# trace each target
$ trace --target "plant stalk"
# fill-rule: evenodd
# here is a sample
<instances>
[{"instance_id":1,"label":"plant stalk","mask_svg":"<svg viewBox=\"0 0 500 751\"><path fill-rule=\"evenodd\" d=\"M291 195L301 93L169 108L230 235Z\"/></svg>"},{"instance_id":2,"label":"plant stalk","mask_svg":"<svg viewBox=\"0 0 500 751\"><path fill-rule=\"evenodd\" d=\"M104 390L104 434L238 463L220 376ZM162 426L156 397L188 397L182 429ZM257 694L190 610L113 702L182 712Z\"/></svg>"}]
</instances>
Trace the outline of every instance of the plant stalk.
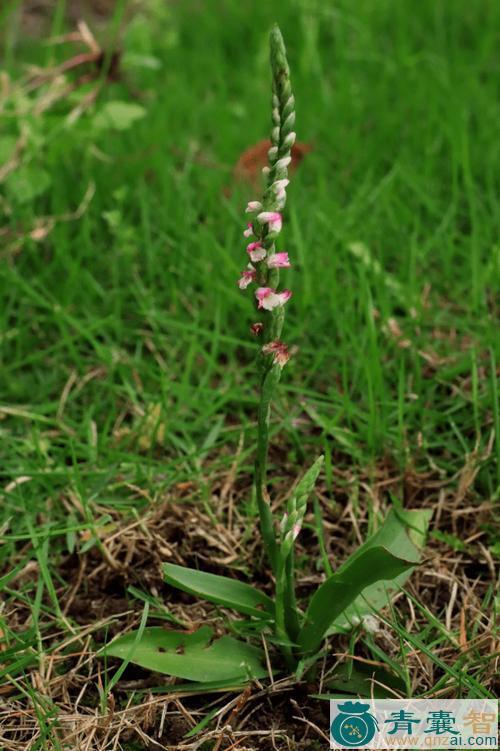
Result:
<instances>
[{"instance_id":1,"label":"plant stalk","mask_svg":"<svg viewBox=\"0 0 500 751\"><path fill-rule=\"evenodd\" d=\"M273 366L268 369L264 369L261 376L260 397L258 409L258 420L257 453L255 465L255 490L260 520L260 526L265 549L273 572L276 576L277 570L277 546L274 529L272 512L266 496L267 462L269 443L269 429L271 402L281 374L281 367Z\"/></svg>"}]
</instances>

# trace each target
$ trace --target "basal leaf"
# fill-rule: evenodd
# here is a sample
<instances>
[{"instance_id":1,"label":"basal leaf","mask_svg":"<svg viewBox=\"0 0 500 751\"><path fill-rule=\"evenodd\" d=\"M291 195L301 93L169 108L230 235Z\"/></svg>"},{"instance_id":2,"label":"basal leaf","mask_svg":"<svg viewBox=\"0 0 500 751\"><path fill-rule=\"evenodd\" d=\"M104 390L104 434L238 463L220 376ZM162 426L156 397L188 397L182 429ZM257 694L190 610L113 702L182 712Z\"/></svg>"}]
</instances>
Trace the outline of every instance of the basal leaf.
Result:
<instances>
[{"instance_id":1,"label":"basal leaf","mask_svg":"<svg viewBox=\"0 0 500 751\"><path fill-rule=\"evenodd\" d=\"M373 535L358 549L354 555L358 554L377 545L382 545L393 554L400 557L417 556L423 547L432 511L428 510L415 510L411 511L391 510L387 516L381 528ZM391 581L378 581L365 588L352 604L337 618L328 631L329 634L344 632L358 623L365 616L388 605L392 596L403 586L411 574L413 569L409 568Z\"/></svg>"},{"instance_id":2,"label":"basal leaf","mask_svg":"<svg viewBox=\"0 0 500 751\"><path fill-rule=\"evenodd\" d=\"M320 586L311 599L305 616L305 620L297 641L305 653L316 651L327 634L342 630L352 624L353 620L387 604L389 596L406 580L419 559L420 549L423 545L430 515L430 511L406 511L393 509L389 513L382 527L350 556L342 566Z\"/></svg>"},{"instance_id":3,"label":"basal leaf","mask_svg":"<svg viewBox=\"0 0 500 751\"><path fill-rule=\"evenodd\" d=\"M134 645L138 633L132 632L120 637L104 649L105 656L121 657L148 669L187 680L204 683L211 682L244 681L255 678L264 678L268 673L262 662L263 655L260 649L228 636L212 641L213 632L210 627L205 626L193 633L167 631L160 627L151 627L144 630L142 636Z\"/></svg>"},{"instance_id":4,"label":"basal leaf","mask_svg":"<svg viewBox=\"0 0 500 751\"><path fill-rule=\"evenodd\" d=\"M163 564L164 577L167 583L190 594L232 609L244 614L267 619L272 618L274 611L274 605L272 600L262 592L248 584L237 580L172 564Z\"/></svg>"},{"instance_id":5,"label":"basal leaf","mask_svg":"<svg viewBox=\"0 0 500 751\"><path fill-rule=\"evenodd\" d=\"M312 597L306 612L304 624L299 634L297 641L303 652L307 653L316 651L333 623L355 600L366 587L376 582L391 580L414 566L418 559L414 558L407 560L396 556L382 546L376 546L363 551L360 555L356 553L347 560L340 569L326 580L316 591Z\"/></svg>"},{"instance_id":6,"label":"basal leaf","mask_svg":"<svg viewBox=\"0 0 500 751\"><path fill-rule=\"evenodd\" d=\"M179 695L184 694L189 694L193 695L200 694L204 695L209 692L230 691L242 691L248 683L248 677L239 676L239 677L227 680L209 681L201 682L197 681L193 681L185 683L177 683L166 686L162 686L162 692L167 693L174 693Z\"/></svg>"}]
</instances>

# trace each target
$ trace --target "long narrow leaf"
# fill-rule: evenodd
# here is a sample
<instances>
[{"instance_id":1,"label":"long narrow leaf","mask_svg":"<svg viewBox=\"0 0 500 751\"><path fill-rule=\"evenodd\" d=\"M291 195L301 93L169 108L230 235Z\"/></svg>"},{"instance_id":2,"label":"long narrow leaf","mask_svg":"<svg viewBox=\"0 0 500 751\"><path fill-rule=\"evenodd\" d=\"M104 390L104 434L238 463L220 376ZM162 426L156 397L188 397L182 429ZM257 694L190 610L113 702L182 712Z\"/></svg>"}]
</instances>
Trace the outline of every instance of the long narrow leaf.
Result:
<instances>
[{"instance_id":1,"label":"long narrow leaf","mask_svg":"<svg viewBox=\"0 0 500 751\"><path fill-rule=\"evenodd\" d=\"M262 663L263 653L259 648L252 646L228 636L223 637L212 642L213 631L209 626L205 626L193 633L167 631L160 627L145 628L139 639L137 632L132 632L120 637L105 648L104 655L124 658L145 668L187 680L201 682L240 681L244 682L253 678L263 678L268 674Z\"/></svg>"},{"instance_id":2,"label":"long narrow leaf","mask_svg":"<svg viewBox=\"0 0 500 751\"><path fill-rule=\"evenodd\" d=\"M259 590L243 582L233 579L172 564L163 564L164 577L167 583L185 592L226 607L231 608L241 613L269 620L272 616L274 611L274 603L270 598Z\"/></svg>"},{"instance_id":3,"label":"long narrow leaf","mask_svg":"<svg viewBox=\"0 0 500 751\"><path fill-rule=\"evenodd\" d=\"M409 511L397 510L391 510L384 521L382 527L363 544L353 555L349 560L361 555L367 550L378 545L383 546L395 556L405 558L417 556L424 545L428 526L432 511L426 509ZM353 627L366 615L381 609L389 604L391 598L405 583L413 570L409 568L391 581L377 581L371 585L364 588L361 593L331 625L328 634L343 632Z\"/></svg>"},{"instance_id":4,"label":"long narrow leaf","mask_svg":"<svg viewBox=\"0 0 500 751\"><path fill-rule=\"evenodd\" d=\"M316 651L331 625L366 587L376 582L391 580L414 566L419 558L414 556L408 560L395 556L385 547L377 546L365 550L361 555L355 554L334 574L321 585L312 597L306 612L304 624L298 636L298 643L304 653Z\"/></svg>"}]
</instances>

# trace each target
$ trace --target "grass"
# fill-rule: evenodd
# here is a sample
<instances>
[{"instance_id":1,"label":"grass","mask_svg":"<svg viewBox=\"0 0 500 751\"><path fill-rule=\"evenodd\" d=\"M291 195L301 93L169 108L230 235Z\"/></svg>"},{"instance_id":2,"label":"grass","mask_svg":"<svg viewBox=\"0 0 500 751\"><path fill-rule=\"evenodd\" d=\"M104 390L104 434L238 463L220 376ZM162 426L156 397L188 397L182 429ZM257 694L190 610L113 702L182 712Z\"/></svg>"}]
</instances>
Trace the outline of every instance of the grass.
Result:
<instances>
[{"instance_id":1,"label":"grass","mask_svg":"<svg viewBox=\"0 0 500 751\"><path fill-rule=\"evenodd\" d=\"M248 481L255 445L254 344L247 330L255 315L234 282L242 266L245 189L232 184L231 168L242 151L268 133L267 31L277 19L287 42L296 96L298 138L315 146L291 183L283 243L295 263L284 279L295 295L288 307L285 339L299 349L284 372L276 413L275 487L282 494L282 480L323 448L327 456L323 502L333 511L347 501L364 534L389 490L409 503L436 505L440 549L446 560L462 542L459 592L451 630L453 636L472 581L490 581L494 537L487 506L497 498L500 476L500 422L498 406L498 283L500 267L498 188L500 157L497 128L495 44L500 8L492 2L360 0L357 4L288 0L277 5L192 1L178 4L149 3L122 23L123 80L104 83L97 102L72 123L66 117L83 96L74 91L37 115L36 108L51 84L27 93L25 63L47 67L68 58L68 47L25 38L18 8L9 2L3 12L5 70L13 89L0 103L0 161L7 162L19 137L24 136L19 162L0 184L0 209L3 213L0 328L1 583L4 605L0 618L6 648L0 669L13 702L31 702L38 719L33 748L57 748L57 708L34 680L44 680L60 645L66 651L80 627L64 608L75 581L65 574L66 561L99 550L109 574L115 564L109 537L134 523L147 530L159 503L185 494L207 528L225 521L224 481L236 484L236 514L246 518L244 535L251 539L253 506ZM144 108L144 116L118 130L102 123L106 102L131 102ZM475 685L487 686L491 661L482 647L461 657ZM426 690L447 678L458 692L454 658L446 653ZM97 35L109 51L125 9L120 4ZM439 599L439 581L431 580L436 589L427 606L441 623L450 593ZM451 637L428 622L421 637L431 650ZM395 634L414 649L420 637L394 619ZM139 582L160 613L162 597L149 590L147 573L140 571ZM64 3L49 24L55 34L64 30ZM74 215L88 190L89 201Z\"/></svg>"}]
</instances>

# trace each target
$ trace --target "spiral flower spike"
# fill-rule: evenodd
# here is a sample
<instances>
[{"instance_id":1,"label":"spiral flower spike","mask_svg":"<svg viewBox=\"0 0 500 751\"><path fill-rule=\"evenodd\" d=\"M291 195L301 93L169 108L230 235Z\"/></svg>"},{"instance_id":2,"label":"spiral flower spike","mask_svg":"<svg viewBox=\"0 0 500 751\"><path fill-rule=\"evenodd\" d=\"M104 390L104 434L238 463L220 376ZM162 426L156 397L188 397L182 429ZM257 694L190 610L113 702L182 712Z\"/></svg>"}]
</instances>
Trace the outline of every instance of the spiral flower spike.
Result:
<instances>
[{"instance_id":1,"label":"spiral flower spike","mask_svg":"<svg viewBox=\"0 0 500 751\"><path fill-rule=\"evenodd\" d=\"M279 550L274 530L273 520L266 495L267 461L271 403L284 366L290 357L287 345L280 339L284 320L284 309L292 295L291 290L279 288L280 269L289 268L291 264L288 253L284 251L276 252L275 243L282 229L284 209L287 201L288 169L291 162L291 150L295 140L295 102L292 91L284 41L279 28L274 26L270 35L270 60L272 76L271 145L268 154L268 165L265 169L266 185L262 198L248 202L246 210L251 219L243 233L249 241L246 249L250 263L241 273L237 282L240 289L245 290L255 283L255 303L261 320L251 327L251 333L261 339L259 356L260 376L260 398L258 412L258 428L257 455L255 469L255 489L264 544L273 569L277 571ZM298 533L299 516L295 512L292 517L298 519L290 534Z\"/></svg>"}]
</instances>

